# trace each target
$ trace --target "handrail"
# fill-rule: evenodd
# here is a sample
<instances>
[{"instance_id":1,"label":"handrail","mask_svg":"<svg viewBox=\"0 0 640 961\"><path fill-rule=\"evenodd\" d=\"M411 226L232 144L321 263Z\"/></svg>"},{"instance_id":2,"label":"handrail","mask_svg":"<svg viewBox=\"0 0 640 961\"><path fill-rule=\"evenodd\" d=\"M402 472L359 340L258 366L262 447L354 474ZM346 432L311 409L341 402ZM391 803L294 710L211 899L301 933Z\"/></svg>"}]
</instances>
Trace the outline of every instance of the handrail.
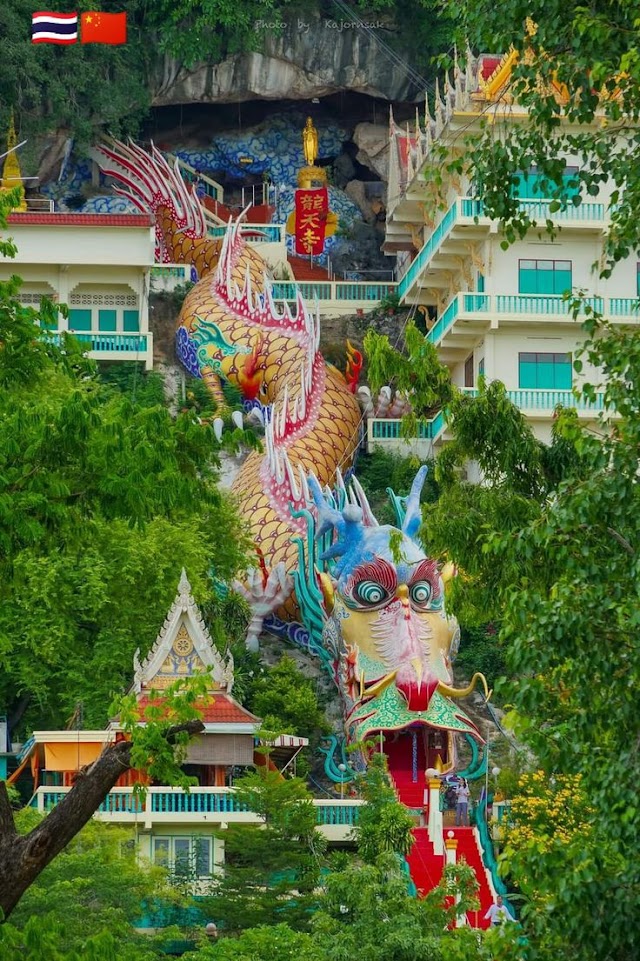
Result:
<instances>
[{"instance_id":1,"label":"handrail","mask_svg":"<svg viewBox=\"0 0 640 961\"><path fill-rule=\"evenodd\" d=\"M456 198L423 245L400 280L398 292L402 299L456 224L464 219L476 222L482 217L489 225L489 218L485 213L482 201L472 197L465 196ZM521 200L518 205L532 220L537 217L546 220L566 222L570 221L582 223L599 223L605 221L605 204L588 202L577 205L570 204L566 209L550 210L552 200Z\"/></svg>"},{"instance_id":2,"label":"handrail","mask_svg":"<svg viewBox=\"0 0 640 961\"><path fill-rule=\"evenodd\" d=\"M571 317L573 312L572 300L560 294L556 295L502 294L494 295L477 292L456 293L427 333L427 339L436 346L463 314L482 314L488 322L493 315L517 315L547 317ZM579 313L583 313L583 308L589 307L605 316L629 318L634 321L640 321L640 300L632 298L604 298L600 295L583 298Z\"/></svg>"}]
</instances>

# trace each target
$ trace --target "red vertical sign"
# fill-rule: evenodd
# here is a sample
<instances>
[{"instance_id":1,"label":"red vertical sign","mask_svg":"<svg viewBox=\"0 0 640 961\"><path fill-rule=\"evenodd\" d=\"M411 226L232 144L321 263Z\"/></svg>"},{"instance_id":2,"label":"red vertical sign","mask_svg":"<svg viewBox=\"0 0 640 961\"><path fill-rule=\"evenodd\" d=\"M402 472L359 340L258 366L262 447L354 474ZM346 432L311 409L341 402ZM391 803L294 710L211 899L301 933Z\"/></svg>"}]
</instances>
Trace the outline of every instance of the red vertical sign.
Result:
<instances>
[{"instance_id":1,"label":"red vertical sign","mask_svg":"<svg viewBox=\"0 0 640 961\"><path fill-rule=\"evenodd\" d=\"M295 229L296 245L296 253L309 256L310 255L317 256L323 252L328 211L328 194L327 187L310 189L296 189L295 201L296 225Z\"/></svg>"}]
</instances>

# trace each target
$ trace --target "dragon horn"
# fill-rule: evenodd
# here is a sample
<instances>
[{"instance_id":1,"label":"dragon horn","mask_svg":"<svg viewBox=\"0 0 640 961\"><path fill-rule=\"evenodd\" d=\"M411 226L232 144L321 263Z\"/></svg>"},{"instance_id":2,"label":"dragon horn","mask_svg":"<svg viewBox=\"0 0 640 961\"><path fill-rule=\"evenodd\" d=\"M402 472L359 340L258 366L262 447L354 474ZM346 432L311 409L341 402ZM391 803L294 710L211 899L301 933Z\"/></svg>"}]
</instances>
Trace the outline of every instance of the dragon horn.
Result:
<instances>
[{"instance_id":1,"label":"dragon horn","mask_svg":"<svg viewBox=\"0 0 640 961\"><path fill-rule=\"evenodd\" d=\"M485 702L489 701L492 691L488 689L486 678L482 673L475 673L472 678L470 683L466 688L460 689L454 688L447 685L443 681L438 681L437 690L444 695L453 698L461 698L469 695L475 689L477 681L480 680L482 683L485 695Z\"/></svg>"},{"instance_id":2,"label":"dragon horn","mask_svg":"<svg viewBox=\"0 0 640 961\"><path fill-rule=\"evenodd\" d=\"M412 539L415 539L421 525L422 517L420 503L420 497L428 469L424 464L419 470L412 484L410 493L407 499L405 518L402 527L402 532Z\"/></svg>"}]
</instances>

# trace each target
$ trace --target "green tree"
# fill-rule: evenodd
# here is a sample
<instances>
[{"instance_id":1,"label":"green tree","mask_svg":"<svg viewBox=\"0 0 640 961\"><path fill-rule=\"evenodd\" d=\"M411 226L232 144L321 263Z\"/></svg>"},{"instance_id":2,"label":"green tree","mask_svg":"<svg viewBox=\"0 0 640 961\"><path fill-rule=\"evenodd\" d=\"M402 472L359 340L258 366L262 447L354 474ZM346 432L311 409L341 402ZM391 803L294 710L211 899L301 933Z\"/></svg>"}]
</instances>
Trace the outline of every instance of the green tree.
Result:
<instances>
[{"instance_id":1,"label":"green tree","mask_svg":"<svg viewBox=\"0 0 640 961\"><path fill-rule=\"evenodd\" d=\"M368 768L361 785L362 796L366 803L360 811L357 826L354 833L360 855L364 861L375 863L382 855L393 854L403 859L409 852L414 842L412 832L414 821L405 806L398 802L389 777L386 758L384 754L374 753L370 756Z\"/></svg>"},{"instance_id":2,"label":"green tree","mask_svg":"<svg viewBox=\"0 0 640 961\"><path fill-rule=\"evenodd\" d=\"M159 898L175 904L177 895L168 885L162 871L141 866L137 861L130 832L91 821L52 863L29 889L12 915L10 925L0 926L0 941L4 961L38 961L46 957L63 958L67 961L95 957L97 961L108 961L109 948L118 961L145 961L159 956L163 938L157 939L136 931L135 926L140 922L143 904ZM20 815L19 824L24 831L40 820L36 812L26 811Z\"/></svg>"},{"instance_id":3,"label":"green tree","mask_svg":"<svg viewBox=\"0 0 640 961\"><path fill-rule=\"evenodd\" d=\"M530 957L542 961L556 957L559 944L571 943L585 961L624 961L638 953L638 939L632 921L639 904L637 781L640 774L636 749L637 723L634 692L640 676L637 629L639 523L637 457L640 434L640 350L634 333L613 328L595 316L585 326L586 343L582 351L605 381L603 419L597 431L584 430L571 412L561 413L555 423L558 451L541 452L513 411L506 410L495 384L476 401L452 401L452 425L456 440L437 465L443 492L424 529L425 542L434 552L447 550L462 570L452 598L460 612L498 619L509 681L498 686L498 694L513 706L506 720L539 760L547 777L580 776L589 829L578 843L567 844L555 859L548 856L540 839L509 862L511 879L526 892L536 877L536 899L524 904L523 915L530 940ZM466 458L483 459L489 483L478 487L461 481L452 466ZM489 393L494 393L493 417L506 442L483 446ZM594 388L586 385L585 396L593 396Z\"/></svg>"},{"instance_id":4,"label":"green tree","mask_svg":"<svg viewBox=\"0 0 640 961\"><path fill-rule=\"evenodd\" d=\"M301 672L292 658L284 655L277 664L256 677L249 702L250 709L262 719L265 728L307 737L314 741L327 731L327 721L318 698L315 684Z\"/></svg>"},{"instance_id":5,"label":"green tree","mask_svg":"<svg viewBox=\"0 0 640 961\"><path fill-rule=\"evenodd\" d=\"M22 307L16 298L19 280L0 285L0 665L0 702L11 713L29 708L28 720L34 725L66 723L80 700L88 724L104 723L110 698L128 684L135 649L148 650L174 597L181 566L187 569L197 597L205 600L213 594L208 572L226 580L242 565L245 541L238 518L217 487L216 444L212 429L187 412L173 420L165 406L133 403L130 397L101 385L94 366L70 337L61 350L35 335L43 318L38 312Z\"/></svg>"},{"instance_id":6,"label":"green tree","mask_svg":"<svg viewBox=\"0 0 640 961\"><path fill-rule=\"evenodd\" d=\"M263 827L232 825L224 832L225 850L225 876L216 884L211 896L204 903L211 916L227 935L263 925L273 926L285 922L293 929L306 929L317 900L316 889L319 883L326 843L316 829L316 814L304 782L298 779L287 779L264 766L236 781L237 801L263 817Z\"/></svg>"}]
</instances>

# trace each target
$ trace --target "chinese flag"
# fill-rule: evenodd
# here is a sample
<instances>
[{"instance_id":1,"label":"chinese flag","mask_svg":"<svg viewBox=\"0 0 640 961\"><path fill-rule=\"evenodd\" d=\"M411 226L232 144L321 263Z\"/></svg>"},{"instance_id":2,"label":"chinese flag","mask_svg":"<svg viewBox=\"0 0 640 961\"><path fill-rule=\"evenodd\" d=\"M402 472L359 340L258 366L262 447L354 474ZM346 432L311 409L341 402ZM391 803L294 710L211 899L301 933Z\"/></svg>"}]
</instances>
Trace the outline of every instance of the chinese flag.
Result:
<instances>
[{"instance_id":1,"label":"chinese flag","mask_svg":"<svg viewBox=\"0 0 640 961\"><path fill-rule=\"evenodd\" d=\"M90 12L81 14L81 43L94 43L118 45L126 43L126 35L127 31L126 24L127 15L125 12L119 13Z\"/></svg>"}]
</instances>

